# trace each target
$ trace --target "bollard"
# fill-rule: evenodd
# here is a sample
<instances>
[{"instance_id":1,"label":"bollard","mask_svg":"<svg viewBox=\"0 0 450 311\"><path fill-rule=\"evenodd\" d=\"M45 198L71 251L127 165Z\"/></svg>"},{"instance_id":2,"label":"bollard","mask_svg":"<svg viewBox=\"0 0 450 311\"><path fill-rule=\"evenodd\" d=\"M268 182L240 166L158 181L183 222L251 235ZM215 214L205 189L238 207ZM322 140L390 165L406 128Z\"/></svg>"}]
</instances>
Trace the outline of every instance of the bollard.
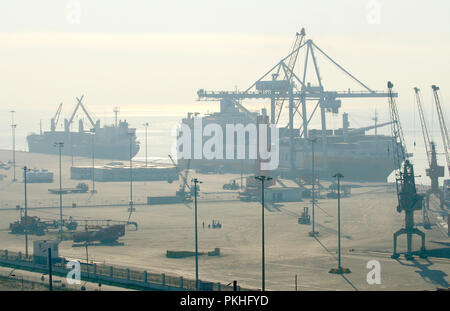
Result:
<instances>
[{"instance_id":1,"label":"bollard","mask_svg":"<svg viewBox=\"0 0 450 311\"><path fill-rule=\"evenodd\" d=\"M97 276L97 268L96 263L93 264L94 270L94 276Z\"/></svg>"},{"instance_id":2,"label":"bollard","mask_svg":"<svg viewBox=\"0 0 450 311\"><path fill-rule=\"evenodd\" d=\"M184 277L180 276L180 288L183 288L183 278Z\"/></svg>"},{"instance_id":3,"label":"bollard","mask_svg":"<svg viewBox=\"0 0 450 311\"><path fill-rule=\"evenodd\" d=\"M161 280L162 285L165 285L165 275L163 272L161 275L161 279L162 281Z\"/></svg>"},{"instance_id":4,"label":"bollard","mask_svg":"<svg viewBox=\"0 0 450 311\"><path fill-rule=\"evenodd\" d=\"M110 266L109 271L110 269L110 278L113 278L113 266Z\"/></svg>"},{"instance_id":5,"label":"bollard","mask_svg":"<svg viewBox=\"0 0 450 311\"><path fill-rule=\"evenodd\" d=\"M144 271L144 283L147 283L148 275L147 271Z\"/></svg>"},{"instance_id":6,"label":"bollard","mask_svg":"<svg viewBox=\"0 0 450 311\"><path fill-rule=\"evenodd\" d=\"M22 261L22 253L20 252L18 252L17 261Z\"/></svg>"},{"instance_id":7,"label":"bollard","mask_svg":"<svg viewBox=\"0 0 450 311\"><path fill-rule=\"evenodd\" d=\"M219 283L221 282L217 283L217 291L221 291L221 283Z\"/></svg>"},{"instance_id":8,"label":"bollard","mask_svg":"<svg viewBox=\"0 0 450 311\"><path fill-rule=\"evenodd\" d=\"M126 279L129 280L130 280L130 270L128 267L126 270Z\"/></svg>"},{"instance_id":9,"label":"bollard","mask_svg":"<svg viewBox=\"0 0 450 311\"><path fill-rule=\"evenodd\" d=\"M6 261L7 259L8 261L8 250L5 250L4 253Z\"/></svg>"}]
</instances>

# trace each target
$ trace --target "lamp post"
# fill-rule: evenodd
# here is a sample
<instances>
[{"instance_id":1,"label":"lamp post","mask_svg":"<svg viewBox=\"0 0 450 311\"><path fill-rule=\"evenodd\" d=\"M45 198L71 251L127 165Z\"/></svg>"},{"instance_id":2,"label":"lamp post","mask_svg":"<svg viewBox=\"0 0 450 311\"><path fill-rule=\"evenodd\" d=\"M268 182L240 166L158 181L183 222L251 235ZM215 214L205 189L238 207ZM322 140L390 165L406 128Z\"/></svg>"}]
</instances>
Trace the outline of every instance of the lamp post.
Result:
<instances>
[{"instance_id":1,"label":"lamp post","mask_svg":"<svg viewBox=\"0 0 450 311\"><path fill-rule=\"evenodd\" d=\"M145 153L146 163L145 161L146 165L145 165L147 168L148 164L147 155L148 151L147 144L147 131L149 124L148 122L147 122L143 124L145 128Z\"/></svg>"},{"instance_id":2,"label":"lamp post","mask_svg":"<svg viewBox=\"0 0 450 311\"><path fill-rule=\"evenodd\" d=\"M320 233L315 231L315 150L314 148L317 141L317 138L307 139L311 142L312 148L312 197L312 231L308 234L313 237L319 234Z\"/></svg>"},{"instance_id":3,"label":"lamp post","mask_svg":"<svg viewBox=\"0 0 450 311\"><path fill-rule=\"evenodd\" d=\"M13 173L13 177L12 182L16 182L17 181L16 176L16 167L15 148L15 130L17 125L14 122L14 115L15 111L13 110L10 111L12 117L12 121L11 125L12 131L12 149L13 147L12 154Z\"/></svg>"},{"instance_id":4,"label":"lamp post","mask_svg":"<svg viewBox=\"0 0 450 311\"><path fill-rule=\"evenodd\" d=\"M24 231L25 235L25 257L28 258L28 225L27 206L27 173L29 170L25 165L23 169L24 171L24 205L25 213L24 217L25 221L24 227L25 227Z\"/></svg>"},{"instance_id":5,"label":"lamp post","mask_svg":"<svg viewBox=\"0 0 450 311\"><path fill-rule=\"evenodd\" d=\"M92 174L91 172L92 178L92 188L91 192L92 194L96 193L95 186L95 136L96 130L97 129L93 128L91 129L90 130L91 134L92 146Z\"/></svg>"},{"instance_id":6,"label":"lamp post","mask_svg":"<svg viewBox=\"0 0 450 311\"><path fill-rule=\"evenodd\" d=\"M197 216L197 184L201 183L203 182L199 181L196 177L192 180L194 184L194 201L195 227L195 264L196 284L196 290L199 290L198 268L198 235Z\"/></svg>"},{"instance_id":7,"label":"lamp post","mask_svg":"<svg viewBox=\"0 0 450 311\"><path fill-rule=\"evenodd\" d=\"M265 245L264 226L265 228L264 221L264 208L265 210L264 203L264 183L265 181L269 181L273 178L262 175L260 176L255 176L255 178L261 181L261 197L262 217L262 291L265 291Z\"/></svg>"},{"instance_id":8,"label":"lamp post","mask_svg":"<svg viewBox=\"0 0 450 311\"><path fill-rule=\"evenodd\" d=\"M129 154L130 158L129 162L130 168L130 194L129 211L128 222L130 219L131 215L133 211L133 182L132 163L132 138L134 134L133 132L128 132L129 140Z\"/></svg>"},{"instance_id":9,"label":"lamp post","mask_svg":"<svg viewBox=\"0 0 450 311\"><path fill-rule=\"evenodd\" d=\"M333 177L337 178L338 188L338 268L336 269L334 268L330 270L330 273L338 274L342 274L351 273L350 269L346 268L342 268L341 263L341 246L340 225L340 179L344 177L341 173L336 173Z\"/></svg>"},{"instance_id":10,"label":"lamp post","mask_svg":"<svg viewBox=\"0 0 450 311\"><path fill-rule=\"evenodd\" d=\"M61 161L62 147L64 147L64 143L62 142L56 142L55 141L54 146L59 148L59 187L60 209L60 235L62 241L63 224L62 213L62 170Z\"/></svg>"}]
</instances>

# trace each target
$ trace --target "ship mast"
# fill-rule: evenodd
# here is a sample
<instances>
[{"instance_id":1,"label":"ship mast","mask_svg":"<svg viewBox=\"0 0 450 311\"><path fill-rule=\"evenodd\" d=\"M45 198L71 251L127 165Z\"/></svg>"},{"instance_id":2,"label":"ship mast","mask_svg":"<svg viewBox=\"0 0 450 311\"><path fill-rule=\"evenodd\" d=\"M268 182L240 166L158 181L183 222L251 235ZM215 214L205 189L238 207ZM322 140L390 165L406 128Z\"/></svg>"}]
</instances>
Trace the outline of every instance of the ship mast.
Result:
<instances>
[{"instance_id":1,"label":"ship mast","mask_svg":"<svg viewBox=\"0 0 450 311\"><path fill-rule=\"evenodd\" d=\"M119 108L117 107L114 108L115 120L115 126L117 129L118 125L118 116Z\"/></svg>"}]
</instances>

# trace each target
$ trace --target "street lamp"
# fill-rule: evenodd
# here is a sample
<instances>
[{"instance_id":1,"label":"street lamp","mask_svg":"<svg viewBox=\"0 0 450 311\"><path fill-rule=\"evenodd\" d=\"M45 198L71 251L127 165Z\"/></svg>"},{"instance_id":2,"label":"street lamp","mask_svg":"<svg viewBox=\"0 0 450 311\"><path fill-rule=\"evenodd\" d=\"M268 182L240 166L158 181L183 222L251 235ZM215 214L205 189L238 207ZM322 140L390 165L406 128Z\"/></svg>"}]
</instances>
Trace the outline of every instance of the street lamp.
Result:
<instances>
[{"instance_id":1,"label":"street lamp","mask_svg":"<svg viewBox=\"0 0 450 311\"><path fill-rule=\"evenodd\" d=\"M332 268L329 273L340 274L344 274L351 273L350 269L346 268L342 268L341 263L341 247L340 226L340 179L344 177L341 173L336 173L333 177L337 178L338 188L338 268Z\"/></svg>"},{"instance_id":2,"label":"street lamp","mask_svg":"<svg viewBox=\"0 0 450 311\"><path fill-rule=\"evenodd\" d=\"M96 193L95 186L95 136L96 130L97 129L93 128L91 129L90 130L91 134L92 146L92 174L91 172L92 178L92 188L91 192L92 194Z\"/></svg>"},{"instance_id":3,"label":"street lamp","mask_svg":"<svg viewBox=\"0 0 450 311\"><path fill-rule=\"evenodd\" d=\"M144 123L143 125L145 128L145 155L146 160L145 164L146 162L146 167L148 166L147 153L148 150L147 145L147 131L149 124L148 122Z\"/></svg>"},{"instance_id":4,"label":"street lamp","mask_svg":"<svg viewBox=\"0 0 450 311\"><path fill-rule=\"evenodd\" d=\"M201 181L200 181L196 178L192 179L192 180L194 184L194 203L195 209L194 207L195 221L195 264L196 284L196 290L199 290L198 268L198 236L197 217L197 184L202 183Z\"/></svg>"},{"instance_id":5,"label":"street lamp","mask_svg":"<svg viewBox=\"0 0 450 311\"><path fill-rule=\"evenodd\" d=\"M264 203L264 183L265 181L269 181L273 178L262 175L260 176L255 176L255 178L261 181L261 197L262 217L262 291L265 291L265 249L264 226L264 208L265 210Z\"/></svg>"},{"instance_id":6,"label":"street lamp","mask_svg":"<svg viewBox=\"0 0 450 311\"><path fill-rule=\"evenodd\" d=\"M17 125L14 122L14 115L15 111L13 110L10 111L12 117L12 121L11 125L12 131L12 143L13 147L12 154L13 174L13 177L12 182L16 182L17 181L16 176L16 167L15 148L15 130Z\"/></svg>"},{"instance_id":7,"label":"street lamp","mask_svg":"<svg viewBox=\"0 0 450 311\"><path fill-rule=\"evenodd\" d=\"M132 140L134 133L132 132L128 132L129 140L129 152L130 160L129 158L130 166L130 194L129 211L128 222L130 219L131 215L133 211L133 182L132 163Z\"/></svg>"},{"instance_id":8,"label":"street lamp","mask_svg":"<svg viewBox=\"0 0 450 311\"><path fill-rule=\"evenodd\" d=\"M30 171L25 165L23 169L24 171L24 201L25 217L24 215L25 223L24 225L25 229L24 231L25 235L25 254L26 260L28 257L28 225L27 206L27 172Z\"/></svg>"},{"instance_id":9,"label":"street lamp","mask_svg":"<svg viewBox=\"0 0 450 311\"><path fill-rule=\"evenodd\" d=\"M317 138L307 139L311 142L312 148L312 231L308 234L313 237L319 234L320 233L315 231L315 152L314 148L316 141L317 143Z\"/></svg>"},{"instance_id":10,"label":"street lamp","mask_svg":"<svg viewBox=\"0 0 450 311\"><path fill-rule=\"evenodd\" d=\"M60 209L60 229L61 241L62 239L63 226L62 211L62 176L61 157L61 151L63 146L64 148L64 143L62 142L56 142L55 141L54 146L59 148L59 185Z\"/></svg>"}]
</instances>

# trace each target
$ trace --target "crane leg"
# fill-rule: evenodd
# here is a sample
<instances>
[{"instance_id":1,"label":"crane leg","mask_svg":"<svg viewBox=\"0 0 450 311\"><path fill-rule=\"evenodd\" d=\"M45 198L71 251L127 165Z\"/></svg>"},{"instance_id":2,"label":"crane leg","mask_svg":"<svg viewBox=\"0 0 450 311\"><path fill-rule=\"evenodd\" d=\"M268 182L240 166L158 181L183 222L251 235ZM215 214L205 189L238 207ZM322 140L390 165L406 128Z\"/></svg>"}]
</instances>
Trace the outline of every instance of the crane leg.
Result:
<instances>
[{"instance_id":1,"label":"crane leg","mask_svg":"<svg viewBox=\"0 0 450 311\"><path fill-rule=\"evenodd\" d=\"M415 234L419 235L421 238L421 245L420 256L421 258L425 258L427 257L426 253L425 242L425 234L423 232L416 228L414 228L413 230L412 228L412 233Z\"/></svg>"},{"instance_id":2,"label":"crane leg","mask_svg":"<svg viewBox=\"0 0 450 311\"><path fill-rule=\"evenodd\" d=\"M393 256L392 254L391 258L395 259L399 258L399 254L397 252L397 240L399 235L404 234L406 233L406 229L403 228L394 233L393 238L394 245Z\"/></svg>"}]
</instances>

